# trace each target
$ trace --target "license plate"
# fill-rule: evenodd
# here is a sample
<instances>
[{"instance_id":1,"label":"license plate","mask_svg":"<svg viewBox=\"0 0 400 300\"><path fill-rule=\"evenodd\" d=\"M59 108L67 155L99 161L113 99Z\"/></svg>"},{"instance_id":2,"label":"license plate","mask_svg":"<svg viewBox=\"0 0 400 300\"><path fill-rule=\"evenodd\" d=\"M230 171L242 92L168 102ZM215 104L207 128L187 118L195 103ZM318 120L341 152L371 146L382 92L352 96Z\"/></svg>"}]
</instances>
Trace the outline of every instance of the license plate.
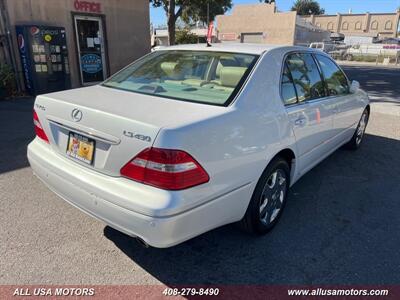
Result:
<instances>
[{"instance_id":1,"label":"license plate","mask_svg":"<svg viewBox=\"0 0 400 300\"><path fill-rule=\"evenodd\" d=\"M95 141L91 139L81 135L71 132L70 131L69 136L67 150L67 155L88 164L92 164L94 155Z\"/></svg>"}]
</instances>

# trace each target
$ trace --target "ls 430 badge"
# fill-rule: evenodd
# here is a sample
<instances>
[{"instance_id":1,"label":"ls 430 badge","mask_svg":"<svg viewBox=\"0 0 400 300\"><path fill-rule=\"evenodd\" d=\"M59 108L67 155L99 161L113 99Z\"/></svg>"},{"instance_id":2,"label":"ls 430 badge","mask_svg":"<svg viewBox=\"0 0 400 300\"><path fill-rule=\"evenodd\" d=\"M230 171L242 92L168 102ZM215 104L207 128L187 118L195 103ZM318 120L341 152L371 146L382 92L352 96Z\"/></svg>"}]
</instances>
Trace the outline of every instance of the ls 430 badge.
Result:
<instances>
[{"instance_id":1,"label":"ls 430 badge","mask_svg":"<svg viewBox=\"0 0 400 300\"><path fill-rule=\"evenodd\" d=\"M151 142L151 138L150 136L146 136L141 134L136 134L136 133L124 130L123 134L128 137L133 138L134 138L147 142Z\"/></svg>"}]
</instances>

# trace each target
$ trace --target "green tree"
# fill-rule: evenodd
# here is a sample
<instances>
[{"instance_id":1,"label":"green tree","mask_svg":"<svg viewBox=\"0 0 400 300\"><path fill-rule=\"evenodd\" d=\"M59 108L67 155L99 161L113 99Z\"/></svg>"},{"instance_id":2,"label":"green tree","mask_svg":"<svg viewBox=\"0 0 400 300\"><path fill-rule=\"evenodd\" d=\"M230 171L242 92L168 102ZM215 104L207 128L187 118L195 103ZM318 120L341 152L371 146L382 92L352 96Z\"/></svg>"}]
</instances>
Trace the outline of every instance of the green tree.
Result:
<instances>
[{"instance_id":1,"label":"green tree","mask_svg":"<svg viewBox=\"0 0 400 300\"><path fill-rule=\"evenodd\" d=\"M185 28L184 29L178 30L176 33L176 44L195 44L198 42L198 38L195 34L191 33L189 29Z\"/></svg>"},{"instance_id":2,"label":"green tree","mask_svg":"<svg viewBox=\"0 0 400 300\"><path fill-rule=\"evenodd\" d=\"M223 14L232 7L232 0L197 0L195 1L191 1L190 5L186 7L183 11L182 16L183 21L188 24L199 21L205 23L208 21L213 21L217 15Z\"/></svg>"},{"instance_id":3,"label":"green tree","mask_svg":"<svg viewBox=\"0 0 400 300\"><path fill-rule=\"evenodd\" d=\"M207 3L209 6L209 20L213 21L216 15L225 13L228 9L232 7L232 0L149 0L151 4L155 7L162 7L166 14L167 18L167 22L169 37L169 41L170 45L175 44L175 32L176 24L177 20L181 17L187 23L195 21L199 21L206 22L208 18L207 15L208 8L207 7Z\"/></svg>"},{"instance_id":4,"label":"green tree","mask_svg":"<svg viewBox=\"0 0 400 300\"><path fill-rule=\"evenodd\" d=\"M292 11L296 11L300 15L309 15L313 14L316 15L320 15L325 13L325 10L321 8L318 2L314 0L296 0L293 5L291 9Z\"/></svg>"}]
</instances>

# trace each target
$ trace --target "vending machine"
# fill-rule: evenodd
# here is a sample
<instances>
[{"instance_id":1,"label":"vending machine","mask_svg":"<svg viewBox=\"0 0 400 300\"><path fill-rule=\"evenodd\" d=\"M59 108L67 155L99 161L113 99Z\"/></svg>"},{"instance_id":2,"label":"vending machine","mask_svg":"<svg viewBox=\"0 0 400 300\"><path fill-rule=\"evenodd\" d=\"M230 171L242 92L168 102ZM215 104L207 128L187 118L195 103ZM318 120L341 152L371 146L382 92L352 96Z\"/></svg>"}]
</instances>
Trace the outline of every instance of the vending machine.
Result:
<instances>
[{"instance_id":1,"label":"vending machine","mask_svg":"<svg viewBox=\"0 0 400 300\"><path fill-rule=\"evenodd\" d=\"M70 71L65 29L62 27L44 26L28 25L18 25L16 29L19 50L25 83L26 89L31 95L35 95L53 92L71 88Z\"/></svg>"}]
</instances>

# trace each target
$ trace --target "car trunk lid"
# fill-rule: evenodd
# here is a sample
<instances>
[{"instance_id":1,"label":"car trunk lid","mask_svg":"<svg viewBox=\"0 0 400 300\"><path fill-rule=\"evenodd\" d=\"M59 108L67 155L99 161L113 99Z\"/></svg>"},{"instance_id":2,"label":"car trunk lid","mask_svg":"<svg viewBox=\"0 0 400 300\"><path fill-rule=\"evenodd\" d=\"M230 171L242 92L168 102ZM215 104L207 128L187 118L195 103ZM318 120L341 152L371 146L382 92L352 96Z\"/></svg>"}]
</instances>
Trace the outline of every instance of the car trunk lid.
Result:
<instances>
[{"instance_id":1,"label":"car trunk lid","mask_svg":"<svg viewBox=\"0 0 400 300\"><path fill-rule=\"evenodd\" d=\"M206 105L190 103L113 89L100 86L95 86L87 88L83 88L38 96L35 105L35 109L46 133L49 138L52 149L61 155L84 166L112 176L120 176L120 169L135 156L143 150L152 146L161 128L165 126L173 127L182 125L220 113L225 108ZM91 163L83 161L69 155L73 143L69 140L78 137L94 143L94 154Z\"/></svg>"}]
</instances>

